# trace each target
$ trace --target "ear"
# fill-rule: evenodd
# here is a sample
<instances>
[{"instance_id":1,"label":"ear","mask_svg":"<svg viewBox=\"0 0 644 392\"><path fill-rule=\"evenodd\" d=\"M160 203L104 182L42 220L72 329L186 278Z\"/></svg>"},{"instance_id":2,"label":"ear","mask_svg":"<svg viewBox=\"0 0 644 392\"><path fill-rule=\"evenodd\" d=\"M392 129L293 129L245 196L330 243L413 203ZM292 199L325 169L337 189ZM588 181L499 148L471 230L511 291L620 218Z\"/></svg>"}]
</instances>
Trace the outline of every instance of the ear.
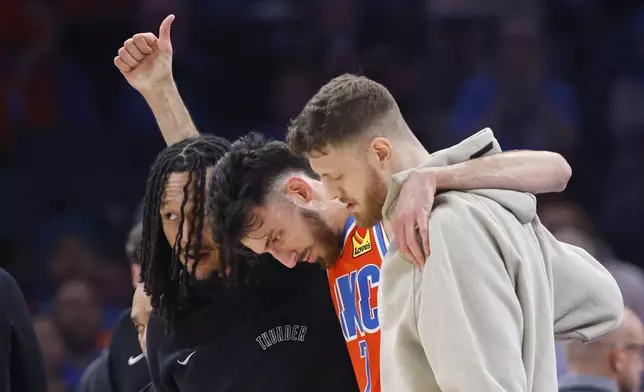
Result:
<instances>
[{"instance_id":1,"label":"ear","mask_svg":"<svg viewBox=\"0 0 644 392\"><path fill-rule=\"evenodd\" d=\"M383 137L375 137L370 143L369 148L370 156L375 156L378 166L382 168L389 167L391 163L393 156L393 151L392 146L389 140Z\"/></svg>"},{"instance_id":2,"label":"ear","mask_svg":"<svg viewBox=\"0 0 644 392\"><path fill-rule=\"evenodd\" d=\"M610 351L609 362L610 360L610 367L611 371L618 374L622 372L622 368L624 365L625 358L624 351L618 348L615 348Z\"/></svg>"},{"instance_id":3,"label":"ear","mask_svg":"<svg viewBox=\"0 0 644 392\"><path fill-rule=\"evenodd\" d=\"M133 287L136 288L140 281L140 276L141 266L137 264L132 264L131 267L131 275Z\"/></svg>"},{"instance_id":4,"label":"ear","mask_svg":"<svg viewBox=\"0 0 644 392\"><path fill-rule=\"evenodd\" d=\"M287 196L293 197L297 200L308 202L313 201L313 190L311 186L306 179L298 176L293 176L288 179L285 184Z\"/></svg>"}]
</instances>

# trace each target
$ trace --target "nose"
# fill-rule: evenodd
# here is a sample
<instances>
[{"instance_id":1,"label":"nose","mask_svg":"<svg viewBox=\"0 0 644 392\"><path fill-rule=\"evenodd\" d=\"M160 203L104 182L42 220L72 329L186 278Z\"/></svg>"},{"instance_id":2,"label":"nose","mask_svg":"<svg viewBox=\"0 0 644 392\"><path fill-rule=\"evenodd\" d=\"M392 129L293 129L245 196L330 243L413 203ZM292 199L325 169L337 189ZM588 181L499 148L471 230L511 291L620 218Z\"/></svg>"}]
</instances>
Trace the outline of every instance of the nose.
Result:
<instances>
[{"instance_id":1,"label":"nose","mask_svg":"<svg viewBox=\"0 0 644 392\"><path fill-rule=\"evenodd\" d=\"M269 252L272 256L282 264L288 268L294 268L297 263L297 252L288 251L273 249L272 248Z\"/></svg>"},{"instance_id":2,"label":"nose","mask_svg":"<svg viewBox=\"0 0 644 392\"><path fill-rule=\"evenodd\" d=\"M184 250L188 246L197 242L197 233L194 232L195 229L193 221L186 218L181 228L182 232L181 245Z\"/></svg>"},{"instance_id":3,"label":"nose","mask_svg":"<svg viewBox=\"0 0 644 392\"><path fill-rule=\"evenodd\" d=\"M339 188L336 184L336 183L337 182L332 180L327 177L323 177L322 180L323 185L326 190L328 195L330 199L340 198L340 193Z\"/></svg>"}]
</instances>

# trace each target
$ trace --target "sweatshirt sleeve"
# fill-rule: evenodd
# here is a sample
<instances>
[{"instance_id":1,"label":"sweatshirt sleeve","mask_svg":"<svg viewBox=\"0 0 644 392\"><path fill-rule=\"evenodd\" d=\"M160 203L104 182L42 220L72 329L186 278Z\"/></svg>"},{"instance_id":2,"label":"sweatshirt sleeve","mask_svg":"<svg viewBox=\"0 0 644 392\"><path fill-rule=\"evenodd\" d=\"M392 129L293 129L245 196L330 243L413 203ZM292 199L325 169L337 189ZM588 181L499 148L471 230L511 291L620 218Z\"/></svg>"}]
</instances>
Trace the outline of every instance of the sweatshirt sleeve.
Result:
<instances>
[{"instance_id":1,"label":"sweatshirt sleeve","mask_svg":"<svg viewBox=\"0 0 644 392\"><path fill-rule=\"evenodd\" d=\"M514 392L526 391L527 379L522 360L522 314L520 304L498 248L481 224L466 213L441 206L433 211L429 224L431 253L423 269L417 318L418 332L427 357L439 386L443 391Z\"/></svg>"},{"instance_id":2,"label":"sweatshirt sleeve","mask_svg":"<svg viewBox=\"0 0 644 392\"><path fill-rule=\"evenodd\" d=\"M16 282L7 272L0 268L0 392L39 392L47 390L42 353L34 331L32 322L26 302Z\"/></svg>"},{"instance_id":3,"label":"sweatshirt sleeve","mask_svg":"<svg viewBox=\"0 0 644 392\"><path fill-rule=\"evenodd\" d=\"M569 339L584 342L598 338L612 331L620 326L624 307L621 292L613 276L594 258L586 251L578 247L557 241L552 234L541 226L537 232L542 242L547 245L548 252L553 270L554 295L556 299L554 306L554 328L555 338L560 340Z\"/></svg>"}]
</instances>

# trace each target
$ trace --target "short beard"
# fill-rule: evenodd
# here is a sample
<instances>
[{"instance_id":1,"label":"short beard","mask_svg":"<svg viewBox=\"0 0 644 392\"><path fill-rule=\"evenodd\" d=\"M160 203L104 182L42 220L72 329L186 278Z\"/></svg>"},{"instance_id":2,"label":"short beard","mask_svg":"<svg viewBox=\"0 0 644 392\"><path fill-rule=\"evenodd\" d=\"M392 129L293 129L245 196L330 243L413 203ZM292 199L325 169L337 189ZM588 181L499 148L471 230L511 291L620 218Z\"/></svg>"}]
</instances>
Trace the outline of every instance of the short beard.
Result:
<instances>
[{"instance_id":1,"label":"short beard","mask_svg":"<svg viewBox=\"0 0 644 392\"><path fill-rule=\"evenodd\" d=\"M311 233L317 244L321 245L324 250L324 253L319 260L315 260L326 268L332 267L340 256L341 245L338 236L321 216L318 212L298 207L301 212L302 218L311 229Z\"/></svg>"},{"instance_id":2,"label":"short beard","mask_svg":"<svg viewBox=\"0 0 644 392\"><path fill-rule=\"evenodd\" d=\"M381 178L375 169L369 166L369 172L368 177L373 184L370 189L365 191L365 201L363 207L364 211L359 214L354 212L354 217L358 226L365 228L372 228L377 222L382 220L382 211L388 191L388 186Z\"/></svg>"}]
</instances>

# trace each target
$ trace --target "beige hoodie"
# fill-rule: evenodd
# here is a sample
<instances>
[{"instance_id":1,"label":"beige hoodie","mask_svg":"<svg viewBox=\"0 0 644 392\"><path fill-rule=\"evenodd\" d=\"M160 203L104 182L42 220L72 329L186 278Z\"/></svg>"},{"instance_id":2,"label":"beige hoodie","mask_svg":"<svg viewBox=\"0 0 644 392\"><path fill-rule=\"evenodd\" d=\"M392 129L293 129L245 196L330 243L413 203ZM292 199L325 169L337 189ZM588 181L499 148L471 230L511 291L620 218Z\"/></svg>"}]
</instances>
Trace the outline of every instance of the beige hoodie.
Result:
<instances>
[{"instance_id":1,"label":"beige hoodie","mask_svg":"<svg viewBox=\"0 0 644 392\"><path fill-rule=\"evenodd\" d=\"M392 242L382 266L379 296L381 331L381 379L383 392L430 391L454 392L521 391L551 392L557 390L554 338L590 341L620 326L623 307L622 298L614 278L583 249L558 242L540 222L536 214L536 199L532 194L489 189L466 192L448 191L436 196L429 224L431 254L420 271L400 255ZM501 150L490 129L485 129L455 146L435 153L425 167L440 166L461 162L480 152L497 153ZM394 213L400 187L409 172L401 172L393 176L383 211L385 219Z\"/></svg>"}]
</instances>

